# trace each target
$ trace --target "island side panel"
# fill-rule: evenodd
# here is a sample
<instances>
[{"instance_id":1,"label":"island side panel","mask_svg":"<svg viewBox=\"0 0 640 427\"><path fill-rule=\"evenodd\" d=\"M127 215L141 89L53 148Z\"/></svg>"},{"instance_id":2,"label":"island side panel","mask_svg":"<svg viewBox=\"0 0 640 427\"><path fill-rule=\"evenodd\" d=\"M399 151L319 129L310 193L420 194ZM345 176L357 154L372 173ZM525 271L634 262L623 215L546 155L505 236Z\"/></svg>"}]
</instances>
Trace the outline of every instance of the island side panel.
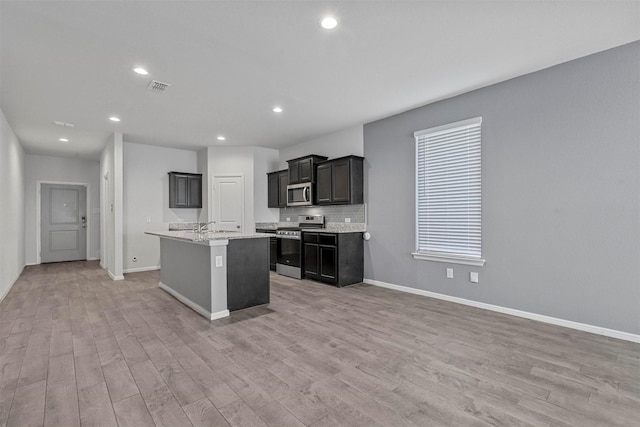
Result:
<instances>
[{"instance_id":1,"label":"island side panel","mask_svg":"<svg viewBox=\"0 0 640 427\"><path fill-rule=\"evenodd\" d=\"M197 311L209 318L217 318L228 314L226 303L226 246L210 246L165 238L161 238L161 268L160 275L162 284L170 288L178 299L186 299L185 303L191 306ZM214 268L216 256L222 256L222 267Z\"/></svg>"},{"instance_id":2,"label":"island side panel","mask_svg":"<svg viewBox=\"0 0 640 427\"><path fill-rule=\"evenodd\" d=\"M230 311L237 310L270 302L269 255L269 238L251 238L247 239L231 239L227 248L228 265L227 274L227 295L228 307Z\"/></svg>"}]
</instances>

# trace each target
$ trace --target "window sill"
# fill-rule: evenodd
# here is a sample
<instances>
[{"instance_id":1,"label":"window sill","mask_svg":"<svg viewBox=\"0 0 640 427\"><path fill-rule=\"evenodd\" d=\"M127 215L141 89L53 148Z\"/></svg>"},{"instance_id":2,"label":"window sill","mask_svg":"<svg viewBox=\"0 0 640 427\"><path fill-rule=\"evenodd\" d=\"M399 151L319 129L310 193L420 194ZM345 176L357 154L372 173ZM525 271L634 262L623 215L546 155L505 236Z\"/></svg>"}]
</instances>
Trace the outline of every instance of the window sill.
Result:
<instances>
[{"instance_id":1,"label":"window sill","mask_svg":"<svg viewBox=\"0 0 640 427\"><path fill-rule=\"evenodd\" d=\"M428 253L414 252L411 254L414 259L428 261L432 261L448 263L469 265L474 266L478 266L482 267L485 263L485 259L470 258L458 256Z\"/></svg>"}]
</instances>

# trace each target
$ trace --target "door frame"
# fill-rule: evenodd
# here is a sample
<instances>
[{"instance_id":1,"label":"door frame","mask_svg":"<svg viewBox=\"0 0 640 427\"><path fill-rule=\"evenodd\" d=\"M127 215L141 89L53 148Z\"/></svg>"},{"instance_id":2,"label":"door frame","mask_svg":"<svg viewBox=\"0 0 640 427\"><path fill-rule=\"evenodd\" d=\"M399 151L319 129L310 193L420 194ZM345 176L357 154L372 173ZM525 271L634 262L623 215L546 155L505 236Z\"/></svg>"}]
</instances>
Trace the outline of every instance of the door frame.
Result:
<instances>
[{"instance_id":1,"label":"door frame","mask_svg":"<svg viewBox=\"0 0 640 427\"><path fill-rule=\"evenodd\" d=\"M38 180L36 183L36 193L37 197L36 208L36 264L41 264L41 209L42 197L41 192L43 184L65 185L76 186L84 186L86 189L86 211L87 215L86 250L85 256L88 261L91 257L90 256L91 241L90 236L91 225L90 196L90 183L66 182L58 181Z\"/></svg>"},{"instance_id":2,"label":"door frame","mask_svg":"<svg viewBox=\"0 0 640 427\"><path fill-rule=\"evenodd\" d=\"M243 173L222 173L218 174L214 174L211 178L211 183L209 195L209 210L210 214L209 221L218 220L214 217L216 213L215 207L215 178L231 178L233 177L240 178L241 182L241 221L242 223L241 228L241 232L244 232L245 228L245 181Z\"/></svg>"}]
</instances>

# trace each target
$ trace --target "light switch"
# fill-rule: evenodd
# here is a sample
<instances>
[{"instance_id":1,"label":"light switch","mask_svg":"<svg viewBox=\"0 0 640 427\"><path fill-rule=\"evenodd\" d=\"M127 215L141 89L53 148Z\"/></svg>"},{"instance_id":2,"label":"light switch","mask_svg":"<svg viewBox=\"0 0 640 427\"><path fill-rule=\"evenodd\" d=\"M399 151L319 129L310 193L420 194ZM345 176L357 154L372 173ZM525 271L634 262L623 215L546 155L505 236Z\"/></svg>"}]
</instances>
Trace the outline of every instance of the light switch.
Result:
<instances>
[{"instance_id":1,"label":"light switch","mask_svg":"<svg viewBox=\"0 0 640 427\"><path fill-rule=\"evenodd\" d=\"M446 271L446 277L450 279L453 278L453 268L447 268Z\"/></svg>"},{"instance_id":2,"label":"light switch","mask_svg":"<svg viewBox=\"0 0 640 427\"><path fill-rule=\"evenodd\" d=\"M479 273L477 272L470 272L470 282L474 283L478 283L479 281Z\"/></svg>"},{"instance_id":3,"label":"light switch","mask_svg":"<svg viewBox=\"0 0 640 427\"><path fill-rule=\"evenodd\" d=\"M151 223L151 217L146 217L146 223Z\"/></svg>"},{"instance_id":4,"label":"light switch","mask_svg":"<svg viewBox=\"0 0 640 427\"><path fill-rule=\"evenodd\" d=\"M216 267L222 267L223 265L223 257L221 256L217 256L216 255L215 260Z\"/></svg>"}]
</instances>

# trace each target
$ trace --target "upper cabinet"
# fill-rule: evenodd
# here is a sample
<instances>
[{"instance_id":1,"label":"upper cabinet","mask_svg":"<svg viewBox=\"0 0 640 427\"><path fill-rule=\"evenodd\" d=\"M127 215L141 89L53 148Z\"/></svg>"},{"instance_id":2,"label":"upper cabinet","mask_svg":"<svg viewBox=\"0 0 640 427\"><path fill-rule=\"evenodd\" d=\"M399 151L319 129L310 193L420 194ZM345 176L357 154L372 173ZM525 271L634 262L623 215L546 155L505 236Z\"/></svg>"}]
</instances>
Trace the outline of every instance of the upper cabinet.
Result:
<instances>
[{"instance_id":1,"label":"upper cabinet","mask_svg":"<svg viewBox=\"0 0 640 427\"><path fill-rule=\"evenodd\" d=\"M286 207L287 201L287 190L289 171L287 170L282 170L280 171L272 172L267 174L268 178L268 207L273 208Z\"/></svg>"},{"instance_id":2,"label":"upper cabinet","mask_svg":"<svg viewBox=\"0 0 640 427\"><path fill-rule=\"evenodd\" d=\"M178 172L169 172L169 208L202 208L202 174L198 174Z\"/></svg>"},{"instance_id":3,"label":"upper cabinet","mask_svg":"<svg viewBox=\"0 0 640 427\"><path fill-rule=\"evenodd\" d=\"M363 195L363 164L364 158L357 156L347 156L319 163L317 167L316 176L316 204L320 205L335 204L362 204L364 200Z\"/></svg>"},{"instance_id":4,"label":"upper cabinet","mask_svg":"<svg viewBox=\"0 0 640 427\"><path fill-rule=\"evenodd\" d=\"M288 173L288 184L295 184L309 182L316 182L315 173L315 165L319 162L327 160L327 157L314 155L307 156L287 161L289 166Z\"/></svg>"}]
</instances>

